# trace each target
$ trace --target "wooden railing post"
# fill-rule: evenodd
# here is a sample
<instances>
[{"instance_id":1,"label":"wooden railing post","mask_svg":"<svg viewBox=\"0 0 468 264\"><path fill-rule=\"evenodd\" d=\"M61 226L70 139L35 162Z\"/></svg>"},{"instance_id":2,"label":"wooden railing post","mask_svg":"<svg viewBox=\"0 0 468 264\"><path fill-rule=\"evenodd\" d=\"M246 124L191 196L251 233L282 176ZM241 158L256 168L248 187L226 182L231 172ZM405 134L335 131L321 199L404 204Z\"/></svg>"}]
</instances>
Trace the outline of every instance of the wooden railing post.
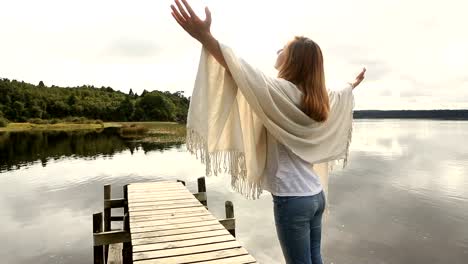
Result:
<instances>
[{"instance_id":1,"label":"wooden railing post","mask_svg":"<svg viewBox=\"0 0 468 264\"><path fill-rule=\"evenodd\" d=\"M131 233L130 232L129 216L128 201L128 185L124 185L123 190L124 198L125 202L124 207L124 218L123 225L124 231ZM132 263L133 256L132 247L131 241L129 242L125 242L123 243L122 256L123 264L128 264Z\"/></svg>"},{"instance_id":2,"label":"wooden railing post","mask_svg":"<svg viewBox=\"0 0 468 264\"><path fill-rule=\"evenodd\" d=\"M200 179L199 177L197 181L198 183L198 192L201 193L203 192L206 193L206 188L205 177L200 177ZM207 206L207 200L203 201L200 202L205 206Z\"/></svg>"},{"instance_id":3,"label":"wooden railing post","mask_svg":"<svg viewBox=\"0 0 468 264\"><path fill-rule=\"evenodd\" d=\"M95 233L99 233L103 231L103 214L101 213L97 213L93 214L93 234ZM103 264L105 263L104 256L104 247L102 246L94 246L93 249L93 254L94 264Z\"/></svg>"},{"instance_id":4,"label":"wooden railing post","mask_svg":"<svg viewBox=\"0 0 468 264\"><path fill-rule=\"evenodd\" d=\"M111 185L105 185L104 188L104 231L111 231L111 209L110 207L106 207L106 201L111 199ZM109 245L105 245L104 248L104 255L105 263L107 263L108 257Z\"/></svg>"},{"instance_id":5,"label":"wooden railing post","mask_svg":"<svg viewBox=\"0 0 468 264\"><path fill-rule=\"evenodd\" d=\"M185 187L186 185L185 181L179 180L177 180L177 182L181 182Z\"/></svg>"},{"instance_id":6,"label":"wooden railing post","mask_svg":"<svg viewBox=\"0 0 468 264\"><path fill-rule=\"evenodd\" d=\"M232 202L230 201L226 201L225 203L225 207L226 219L234 219L234 207ZM233 229L229 229L228 231L235 237L235 228L231 228Z\"/></svg>"}]
</instances>

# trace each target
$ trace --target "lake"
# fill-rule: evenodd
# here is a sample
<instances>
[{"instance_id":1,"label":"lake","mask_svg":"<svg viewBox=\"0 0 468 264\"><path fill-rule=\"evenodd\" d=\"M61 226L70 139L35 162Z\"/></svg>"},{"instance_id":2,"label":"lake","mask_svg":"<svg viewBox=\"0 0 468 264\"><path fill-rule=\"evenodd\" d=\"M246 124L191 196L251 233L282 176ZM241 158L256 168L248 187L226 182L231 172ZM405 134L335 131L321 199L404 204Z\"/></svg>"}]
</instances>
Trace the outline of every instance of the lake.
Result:
<instances>
[{"instance_id":1,"label":"lake","mask_svg":"<svg viewBox=\"0 0 468 264\"><path fill-rule=\"evenodd\" d=\"M330 210L324 230L322 249L325 263L468 263L468 121L410 120L360 120L355 120L348 167L344 170L337 168L331 173L328 205ZM0 133L0 236L2 243L0 253L1 263L92 263L92 214L103 209L103 185L112 184L113 197L120 196L122 187L125 183L164 180L184 180L192 193L197 191L197 178L204 175L204 166L193 156L189 154L183 144L163 144L125 140L112 131L100 132L64 132ZM259 200L247 200L231 190L227 176L212 176L206 178L209 211L219 218L224 218L224 201L231 200L234 204L238 241L261 263L284 263L274 224L271 195L265 191Z\"/></svg>"}]
</instances>

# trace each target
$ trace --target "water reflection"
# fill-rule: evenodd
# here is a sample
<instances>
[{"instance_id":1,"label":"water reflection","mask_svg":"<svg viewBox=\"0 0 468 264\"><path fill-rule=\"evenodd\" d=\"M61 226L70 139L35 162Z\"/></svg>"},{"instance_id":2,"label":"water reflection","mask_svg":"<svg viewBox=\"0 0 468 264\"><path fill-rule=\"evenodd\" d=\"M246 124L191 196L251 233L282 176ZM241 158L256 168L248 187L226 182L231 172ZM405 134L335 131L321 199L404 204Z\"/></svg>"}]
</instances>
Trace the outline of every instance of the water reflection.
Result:
<instances>
[{"instance_id":1,"label":"water reflection","mask_svg":"<svg viewBox=\"0 0 468 264\"><path fill-rule=\"evenodd\" d=\"M351 164L347 170L337 172L330 182L331 194L330 203L333 207L330 220L325 251L329 260L335 263L464 263L468 257L468 230L464 226L468 218L468 155L468 146L459 143L468 136L468 122L430 121L365 121L358 123L356 136L353 140Z\"/></svg>"},{"instance_id":2,"label":"water reflection","mask_svg":"<svg viewBox=\"0 0 468 264\"><path fill-rule=\"evenodd\" d=\"M468 178L468 148L462 143L468 135L468 122L436 121L382 121L356 120L348 169L343 171L335 170L331 178L329 199L330 213L324 232L323 251L326 263L465 263L468 258ZM35 156L13 149L22 156L9 163L9 170L4 170L0 175L0 237L8 243L0 247L0 256L5 263L91 263L91 214L102 209L102 189L104 184L113 184L112 192L118 196L122 185L130 182L184 179L192 192L196 191L196 179L204 174L204 166L187 152L184 145L160 147L146 146L107 135L108 143L97 141L101 134L91 136L83 143L96 146L74 147L80 154L73 154L66 146L74 145L66 138L53 144L49 136L35 137L48 142L34 148ZM208 202L211 213L220 218L224 218L224 200L234 201L238 240L262 263L282 263L282 255L275 233L271 196L265 192L260 200L250 201L232 191L225 176L207 178ZM4 150L19 142L1 140L0 146ZM47 167L42 167L41 158L47 159ZM16 170L16 163L24 164Z\"/></svg>"},{"instance_id":3,"label":"water reflection","mask_svg":"<svg viewBox=\"0 0 468 264\"><path fill-rule=\"evenodd\" d=\"M169 142L165 143L137 142L126 140L120 136L118 128L107 128L100 130L62 131L38 131L16 132L0 132L0 171L7 170L18 169L23 166L27 166L36 161L40 161L43 167L47 166L48 161L67 158L78 158L93 159L99 156L111 156L124 150L129 150L132 154L137 148L141 148L145 152L156 150L163 150L179 144Z\"/></svg>"}]
</instances>

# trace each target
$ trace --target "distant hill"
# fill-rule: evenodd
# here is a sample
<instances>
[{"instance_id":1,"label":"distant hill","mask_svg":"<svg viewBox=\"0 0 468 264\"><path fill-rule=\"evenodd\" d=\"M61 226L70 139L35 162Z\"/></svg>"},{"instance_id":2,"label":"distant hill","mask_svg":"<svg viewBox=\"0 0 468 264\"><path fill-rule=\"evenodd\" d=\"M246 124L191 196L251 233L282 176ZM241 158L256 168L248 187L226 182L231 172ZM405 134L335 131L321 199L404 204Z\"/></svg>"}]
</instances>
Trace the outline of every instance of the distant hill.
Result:
<instances>
[{"instance_id":1,"label":"distant hill","mask_svg":"<svg viewBox=\"0 0 468 264\"><path fill-rule=\"evenodd\" d=\"M393 119L429 119L452 120L468 120L468 110L355 110L352 116L356 119L368 119L366 118L375 119L382 118Z\"/></svg>"}]
</instances>

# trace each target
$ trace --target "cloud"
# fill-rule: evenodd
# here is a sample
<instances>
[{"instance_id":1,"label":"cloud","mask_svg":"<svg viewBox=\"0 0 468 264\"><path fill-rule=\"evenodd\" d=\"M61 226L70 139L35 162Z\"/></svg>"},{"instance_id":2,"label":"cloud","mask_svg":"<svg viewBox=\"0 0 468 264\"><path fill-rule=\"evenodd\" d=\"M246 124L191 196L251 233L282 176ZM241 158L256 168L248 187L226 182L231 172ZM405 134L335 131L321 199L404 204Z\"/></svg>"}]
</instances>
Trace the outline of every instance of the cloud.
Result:
<instances>
[{"instance_id":1,"label":"cloud","mask_svg":"<svg viewBox=\"0 0 468 264\"><path fill-rule=\"evenodd\" d=\"M105 56L130 57L128 58L142 58L150 56L151 57L157 55L161 53L162 49L154 40L148 40L133 38L123 38L112 42L109 47L107 47L104 51Z\"/></svg>"},{"instance_id":2,"label":"cloud","mask_svg":"<svg viewBox=\"0 0 468 264\"><path fill-rule=\"evenodd\" d=\"M212 32L220 41L230 46L250 63L271 75L276 73L272 66L275 60L275 51L295 35L304 35L312 38L319 44L324 52L327 81L338 83L351 81L363 65L368 67L367 78L356 92L360 109L400 109L408 106L416 98L433 95L438 96L433 103L425 99L410 105L416 109L427 109L443 105L447 107L468 108L468 102L459 101L465 97L468 62L468 36L463 33L468 20L464 11L468 8L468 4L463 0L431 1L415 0L410 2L402 0L386 1L357 0L352 2L344 0L316 1L292 0L286 4L282 1L236 1L192 0L196 10L203 17L203 7L208 4L213 14ZM71 4L65 4L55 0L33 1L24 0L5 3L2 7L11 11L0 17L3 33L14 37L1 39L0 48L0 71L4 77L37 83L42 80L48 83L63 86L90 84L98 86L109 86L127 92L131 87L135 91L159 89L173 91L182 90L191 95L201 46L183 31L170 15L171 0L155 1L143 0L134 5L126 1L97 1L85 0ZM20 11L23 16L16 16Z\"/></svg>"}]
</instances>

